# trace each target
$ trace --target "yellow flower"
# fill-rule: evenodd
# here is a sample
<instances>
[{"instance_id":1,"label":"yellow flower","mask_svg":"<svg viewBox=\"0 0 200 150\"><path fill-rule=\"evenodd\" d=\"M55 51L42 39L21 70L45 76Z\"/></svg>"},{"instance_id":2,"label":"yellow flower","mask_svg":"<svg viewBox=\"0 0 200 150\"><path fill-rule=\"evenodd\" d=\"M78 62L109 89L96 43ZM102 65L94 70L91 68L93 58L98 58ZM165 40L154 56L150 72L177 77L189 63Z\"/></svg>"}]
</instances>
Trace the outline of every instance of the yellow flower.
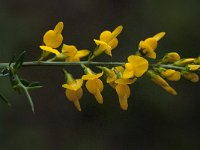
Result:
<instances>
[{"instance_id":1,"label":"yellow flower","mask_svg":"<svg viewBox=\"0 0 200 150\"><path fill-rule=\"evenodd\" d=\"M161 72L162 76L163 76L169 80L172 81L176 81L180 80L181 76L181 73L175 70L171 69L167 69Z\"/></svg>"},{"instance_id":2,"label":"yellow flower","mask_svg":"<svg viewBox=\"0 0 200 150\"><path fill-rule=\"evenodd\" d=\"M194 63L196 64L200 64L200 56L196 58L195 57Z\"/></svg>"},{"instance_id":3,"label":"yellow flower","mask_svg":"<svg viewBox=\"0 0 200 150\"><path fill-rule=\"evenodd\" d=\"M157 47L158 43L158 42L165 34L165 32L161 32L155 35L155 36L148 38L143 41L140 41L139 46L139 50L141 53L141 54L153 59L157 58L156 57L156 53L154 52Z\"/></svg>"},{"instance_id":4,"label":"yellow flower","mask_svg":"<svg viewBox=\"0 0 200 150\"><path fill-rule=\"evenodd\" d=\"M185 58L187 59L182 59L178 61L175 62L174 65L179 66L185 66L194 62L196 60L193 58Z\"/></svg>"},{"instance_id":5,"label":"yellow flower","mask_svg":"<svg viewBox=\"0 0 200 150\"><path fill-rule=\"evenodd\" d=\"M69 62L79 62L80 60L80 58L87 56L90 52L90 51L85 49L83 50L77 50L77 48L75 46L71 45L69 45L63 44L62 51L62 53L66 59L65 60Z\"/></svg>"},{"instance_id":6,"label":"yellow flower","mask_svg":"<svg viewBox=\"0 0 200 150\"><path fill-rule=\"evenodd\" d=\"M65 93L67 98L68 98L69 101L73 102L75 107L76 107L78 111L81 111L81 108L79 100L82 98L83 92L82 88L77 89L79 90L73 91L75 90L66 89L66 93Z\"/></svg>"},{"instance_id":7,"label":"yellow flower","mask_svg":"<svg viewBox=\"0 0 200 150\"><path fill-rule=\"evenodd\" d=\"M101 94L101 91L102 93L104 87L102 82L99 78L103 75L103 71L102 73L94 74L96 73L92 72L92 70L86 67L85 68L86 75L83 75L82 78L83 80L87 80L86 85L87 90L92 94L94 95L98 103L103 104L103 98Z\"/></svg>"},{"instance_id":8,"label":"yellow flower","mask_svg":"<svg viewBox=\"0 0 200 150\"><path fill-rule=\"evenodd\" d=\"M40 49L44 50L43 51L55 54L58 58L61 54L57 49L54 49L48 46L40 46Z\"/></svg>"},{"instance_id":9,"label":"yellow flower","mask_svg":"<svg viewBox=\"0 0 200 150\"><path fill-rule=\"evenodd\" d=\"M81 111L81 108L79 100L82 98L83 92L82 87L81 89L83 82L83 80L82 79L78 79L74 80L72 76L72 75L65 71L64 71L66 79L66 82L68 83L63 84L62 87L65 88L66 88L66 92L65 93L68 100L74 103L74 104L77 109L77 110Z\"/></svg>"},{"instance_id":10,"label":"yellow flower","mask_svg":"<svg viewBox=\"0 0 200 150\"><path fill-rule=\"evenodd\" d=\"M200 67L200 65L199 65L190 64L186 66L188 67L190 71L195 71L199 69Z\"/></svg>"},{"instance_id":11,"label":"yellow flower","mask_svg":"<svg viewBox=\"0 0 200 150\"><path fill-rule=\"evenodd\" d=\"M184 72L183 70L182 75L185 79L190 80L190 81L195 83L199 81L199 78L198 74L191 72Z\"/></svg>"},{"instance_id":12,"label":"yellow flower","mask_svg":"<svg viewBox=\"0 0 200 150\"><path fill-rule=\"evenodd\" d=\"M124 68L121 66L116 66L118 67L114 67L111 69L104 67L98 67L103 70L107 77L106 79L107 83L109 83L110 86L115 89L119 98L119 102L120 106L123 110L127 110L128 108L128 99L130 95L130 89L128 85L133 83L137 80L136 78L132 79L123 78L122 75Z\"/></svg>"},{"instance_id":13,"label":"yellow flower","mask_svg":"<svg viewBox=\"0 0 200 150\"><path fill-rule=\"evenodd\" d=\"M169 52L171 53L167 53L162 60L163 63L173 63L179 60L180 60L180 55L178 53L174 52Z\"/></svg>"},{"instance_id":14,"label":"yellow flower","mask_svg":"<svg viewBox=\"0 0 200 150\"><path fill-rule=\"evenodd\" d=\"M50 47L52 48L56 48L60 46L63 40L63 37L61 33L63 29L64 24L62 23L64 22L60 22L55 26L54 30L50 30L46 32L43 38L44 43L45 45Z\"/></svg>"},{"instance_id":15,"label":"yellow flower","mask_svg":"<svg viewBox=\"0 0 200 150\"><path fill-rule=\"evenodd\" d=\"M140 77L147 71L148 67L148 61L142 57L134 55L132 55L128 57L128 63L125 64L125 70L123 74L123 78L132 78L136 76L136 77Z\"/></svg>"},{"instance_id":16,"label":"yellow flower","mask_svg":"<svg viewBox=\"0 0 200 150\"><path fill-rule=\"evenodd\" d=\"M59 57L61 53L56 49L54 48L58 48L61 44L63 40L63 37L61 33L63 29L63 22L59 22L55 27L54 30L51 30L47 31L43 37L43 41L45 45L46 46L40 46L40 49L44 51L45 52L47 52L47 54L42 54L42 57L40 58L42 58L50 53L52 53L56 55L58 57Z\"/></svg>"},{"instance_id":17,"label":"yellow flower","mask_svg":"<svg viewBox=\"0 0 200 150\"><path fill-rule=\"evenodd\" d=\"M130 96L130 89L128 85L124 84L117 84L115 88L119 98L120 107L124 110L127 110L128 108L128 99Z\"/></svg>"},{"instance_id":18,"label":"yellow flower","mask_svg":"<svg viewBox=\"0 0 200 150\"><path fill-rule=\"evenodd\" d=\"M150 69L147 73L147 74L151 79L153 82L160 86L165 90L171 94L176 95L177 95L177 93L164 79L153 71L151 70Z\"/></svg>"},{"instance_id":19,"label":"yellow flower","mask_svg":"<svg viewBox=\"0 0 200 150\"><path fill-rule=\"evenodd\" d=\"M108 55L111 56L112 56L112 49L116 48L118 44L118 40L117 37L121 32L123 28L121 25L117 27L113 32L107 31L102 32L100 35L100 39L98 40L94 39L95 42L97 46L97 48L94 52L93 56L91 58L95 57L99 55L104 52Z\"/></svg>"}]
</instances>

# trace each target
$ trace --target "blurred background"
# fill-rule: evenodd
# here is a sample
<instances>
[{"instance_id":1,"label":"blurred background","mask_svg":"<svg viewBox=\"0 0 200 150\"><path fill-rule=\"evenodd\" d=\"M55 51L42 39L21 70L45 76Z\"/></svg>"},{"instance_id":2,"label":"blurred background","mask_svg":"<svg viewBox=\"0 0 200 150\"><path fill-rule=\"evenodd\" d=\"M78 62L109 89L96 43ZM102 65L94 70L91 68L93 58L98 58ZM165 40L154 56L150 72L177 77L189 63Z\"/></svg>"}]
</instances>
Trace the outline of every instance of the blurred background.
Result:
<instances>
[{"instance_id":1,"label":"blurred background","mask_svg":"<svg viewBox=\"0 0 200 150\"><path fill-rule=\"evenodd\" d=\"M0 150L65 150L69 149L74 150L175 150L200 150L199 135L200 118L199 83L195 84L189 82L183 79L177 83L170 83L179 93L176 97L171 95L155 85L145 77L140 80L135 84L131 86L131 96L129 99L129 107L128 111L122 111L119 107L117 94L110 87L106 86L103 93L104 99L104 104L99 106L92 95L88 94L85 89L84 95L81 101L82 111L81 113L76 110L72 103L67 100L61 85L64 82L62 73L60 68L50 67L33 67L29 68L23 68L20 73L22 77L32 81L40 81L44 88L32 91L31 93L35 106L35 114L32 113L27 100L24 94L20 95L13 91L7 78L0 78L0 89L8 98L12 104L12 107L7 107L7 105L0 101ZM43 34L48 30L53 28L59 21L63 21L65 25L63 33L65 43L75 45L80 49L86 48L92 49L95 45L92 39L97 38L101 32L107 29L112 30L120 24L124 26L124 30L119 37L120 42L118 48L114 50L112 59L104 55L98 58L97 60L123 61L137 49L138 42L161 31L165 31L168 34L159 42L158 53L158 58L171 51L176 51L183 57L195 57L199 56L200 44L200 19L200 0L170 0L166 1L154 0L53 0L0 0L0 62L9 62L13 55L17 55L26 50L26 61L37 60L41 52L39 46L42 42ZM66 67L75 77L79 77L82 72L79 67Z\"/></svg>"}]
</instances>

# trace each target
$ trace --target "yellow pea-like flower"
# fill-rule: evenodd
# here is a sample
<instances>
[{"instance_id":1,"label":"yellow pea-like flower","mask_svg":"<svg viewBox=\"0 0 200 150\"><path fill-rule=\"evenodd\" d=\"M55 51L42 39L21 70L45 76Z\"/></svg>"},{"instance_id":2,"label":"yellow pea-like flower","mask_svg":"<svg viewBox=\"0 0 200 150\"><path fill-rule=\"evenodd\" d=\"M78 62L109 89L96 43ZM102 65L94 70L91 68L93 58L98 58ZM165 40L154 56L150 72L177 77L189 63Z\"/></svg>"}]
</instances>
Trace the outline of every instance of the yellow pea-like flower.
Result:
<instances>
[{"instance_id":1,"label":"yellow pea-like flower","mask_svg":"<svg viewBox=\"0 0 200 150\"><path fill-rule=\"evenodd\" d=\"M179 60L180 60L180 55L178 53L174 52L169 52L171 53L168 53L163 57L162 62L165 63L173 63Z\"/></svg>"},{"instance_id":2,"label":"yellow pea-like flower","mask_svg":"<svg viewBox=\"0 0 200 150\"><path fill-rule=\"evenodd\" d=\"M190 71L197 71L200 67L200 65L199 65L190 64L186 66L188 67Z\"/></svg>"},{"instance_id":3,"label":"yellow pea-like flower","mask_svg":"<svg viewBox=\"0 0 200 150\"><path fill-rule=\"evenodd\" d=\"M156 57L155 49L157 48L158 42L165 34L165 32L161 32L152 37L148 38L143 41L140 41L139 46L139 50L141 54L150 58L155 59Z\"/></svg>"},{"instance_id":4,"label":"yellow pea-like flower","mask_svg":"<svg viewBox=\"0 0 200 150\"><path fill-rule=\"evenodd\" d=\"M183 77L188 80L195 83L199 81L199 77L198 74L191 72L187 72L183 71L182 74Z\"/></svg>"},{"instance_id":5,"label":"yellow pea-like flower","mask_svg":"<svg viewBox=\"0 0 200 150\"><path fill-rule=\"evenodd\" d=\"M73 91L75 90L66 89L66 93L65 91L66 97L67 97L69 101L73 102L75 107L76 107L78 111L82 111L81 110L80 102L79 102L82 97L83 93L83 92L82 88L77 89L79 90Z\"/></svg>"},{"instance_id":6,"label":"yellow pea-like flower","mask_svg":"<svg viewBox=\"0 0 200 150\"><path fill-rule=\"evenodd\" d=\"M87 56L90 52L90 51L85 49L81 50L79 50L73 45L69 45L63 44L62 51L63 56L64 56L66 61L69 62L79 62L81 58Z\"/></svg>"},{"instance_id":7,"label":"yellow pea-like flower","mask_svg":"<svg viewBox=\"0 0 200 150\"><path fill-rule=\"evenodd\" d=\"M147 71L149 65L147 60L144 58L139 56L133 55L132 55L128 57L128 63L125 64L125 71L123 73L123 78L127 78L140 77Z\"/></svg>"},{"instance_id":8,"label":"yellow pea-like flower","mask_svg":"<svg viewBox=\"0 0 200 150\"><path fill-rule=\"evenodd\" d=\"M82 87L83 81L82 79L77 79L75 80L72 76L72 75L68 73L68 72L64 70L66 81L66 83L61 86L66 89L66 93L65 91L66 96L69 101L73 102L78 111L82 111L81 110L80 102L79 102L83 95L83 91L81 87Z\"/></svg>"},{"instance_id":9,"label":"yellow pea-like flower","mask_svg":"<svg viewBox=\"0 0 200 150\"><path fill-rule=\"evenodd\" d=\"M50 30L46 32L43 38L43 41L45 45L50 47L52 48L56 48L60 46L63 40L63 37L61 33L63 29L64 25L63 22L59 22L55 27L54 30Z\"/></svg>"},{"instance_id":10,"label":"yellow pea-like flower","mask_svg":"<svg viewBox=\"0 0 200 150\"><path fill-rule=\"evenodd\" d=\"M182 59L178 61L175 62L174 65L179 66L186 66L186 65L194 63L195 59L196 58L185 58L187 59Z\"/></svg>"},{"instance_id":11,"label":"yellow pea-like flower","mask_svg":"<svg viewBox=\"0 0 200 150\"><path fill-rule=\"evenodd\" d=\"M200 64L200 56L196 58L195 57L194 63L196 64Z\"/></svg>"},{"instance_id":12,"label":"yellow pea-like flower","mask_svg":"<svg viewBox=\"0 0 200 150\"><path fill-rule=\"evenodd\" d=\"M40 50L41 49L44 51L55 54L58 58L61 54L57 49L54 49L48 46L40 46Z\"/></svg>"},{"instance_id":13,"label":"yellow pea-like flower","mask_svg":"<svg viewBox=\"0 0 200 150\"><path fill-rule=\"evenodd\" d=\"M51 30L47 31L43 37L43 39L44 45L40 46L40 48L44 53L42 54L40 59L42 59L46 57L51 53L55 54L57 58L61 58L62 57L61 53L55 48L58 48L61 44L63 40L63 37L61 33L63 29L64 25L63 22L59 22L55 27L54 30Z\"/></svg>"},{"instance_id":14,"label":"yellow pea-like flower","mask_svg":"<svg viewBox=\"0 0 200 150\"><path fill-rule=\"evenodd\" d=\"M120 106L123 110L127 110L128 108L128 99L130 96L130 89L128 85L124 84L117 84L115 88L118 96L119 98L119 102Z\"/></svg>"},{"instance_id":15,"label":"yellow pea-like flower","mask_svg":"<svg viewBox=\"0 0 200 150\"><path fill-rule=\"evenodd\" d=\"M97 47L93 54L93 56L91 58L95 57L99 55L104 52L108 55L111 56L112 56L112 50L117 47L118 43L118 41L117 37L121 32L123 28L123 25L122 27L121 25L117 27L113 32L109 31L105 31L100 34L100 36L99 40L94 39L95 43L96 43Z\"/></svg>"},{"instance_id":16,"label":"yellow pea-like flower","mask_svg":"<svg viewBox=\"0 0 200 150\"><path fill-rule=\"evenodd\" d=\"M178 71L171 69L167 69L161 72L162 76L166 78L171 81L176 81L180 80L181 76L181 73Z\"/></svg>"},{"instance_id":17,"label":"yellow pea-like flower","mask_svg":"<svg viewBox=\"0 0 200 150\"><path fill-rule=\"evenodd\" d=\"M177 92L166 82L168 81L166 81L160 76L153 71L151 70L150 69L147 73L147 74L151 79L153 82L160 86L165 90L171 94L173 95L177 95Z\"/></svg>"},{"instance_id":18,"label":"yellow pea-like flower","mask_svg":"<svg viewBox=\"0 0 200 150\"><path fill-rule=\"evenodd\" d=\"M103 98L101 94L101 91L102 93L104 87L102 82L101 80L96 78L97 79L89 80L86 82L86 87L89 92L94 95L98 103L103 104Z\"/></svg>"},{"instance_id":19,"label":"yellow pea-like flower","mask_svg":"<svg viewBox=\"0 0 200 150\"><path fill-rule=\"evenodd\" d=\"M101 93L102 92L104 87L103 83L99 78L103 75L103 71L102 73L99 73L95 74L90 68L86 67L85 68L84 66L86 75L83 75L82 78L83 80L87 80L86 85L87 90L92 94L94 95L96 99L99 104L103 104L103 97Z\"/></svg>"}]
</instances>

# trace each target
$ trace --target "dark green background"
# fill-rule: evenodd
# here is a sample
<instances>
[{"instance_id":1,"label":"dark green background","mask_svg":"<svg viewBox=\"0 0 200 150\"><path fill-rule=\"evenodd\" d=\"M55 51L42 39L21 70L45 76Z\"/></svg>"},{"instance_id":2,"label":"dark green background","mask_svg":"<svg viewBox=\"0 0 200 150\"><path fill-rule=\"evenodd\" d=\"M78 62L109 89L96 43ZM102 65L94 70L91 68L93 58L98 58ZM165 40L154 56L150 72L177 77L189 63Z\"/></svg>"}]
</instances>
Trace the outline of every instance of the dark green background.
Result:
<instances>
[{"instance_id":1,"label":"dark green background","mask_svg":"<svg viewBox=\"0 0 200 150\"><path fill-rule=\"evenodd\" d=\"M21 75L26 78L33 81L40 81L45 87L39 90L36 90L31 93L35 104L36 111L33 115L24 94L19 95L12 90L7 78L0 78L0 89L11 101L13 107L8 107L2 102L0 102L0 150L7 150L110 150L196 150L200 149L199 122L200 105L199 98L199 83L195 84L182 80L176 83L170 83L178 92L178 96L172 96L154 84L145 77L140 80L135 84L131 86L132 92L129 102L129 107L128 111L123 111L119 108L118 99L114 91L106 85L103 93L104 99L104 105L98 105L93 97L85 91L81 103L83 111L80 114L67 99L61 86L63 82L63 76L59 68L49 67L33 67L31 68L22 68ZM48 29L52 29L58 21L63 21L65 25L63 33L65 43L75 45L80 49L85 48L92 49L95 45L92 39L97 37L103 30L108 29L112 30L121 23L124 27L123 33L119 37L120 42L118 48L113 51L113 57L103 56L97 59L99 60L124 61L129 55L134 53L140 40L153 35L163 30L168 34L161 40L157 50L159 59L167 52L176 51L183 57L195 57L199 55L200 45L200 0L170 0L166 1L156 0L74 0L0 0L0 62L8 62L12 57L25 50L27 51L26 60L36 60L39 56L41 51L38 47L42 42L42 36ZM79 67L67 67L78 78L82 72Z\"/></svg>"}]
</instances>

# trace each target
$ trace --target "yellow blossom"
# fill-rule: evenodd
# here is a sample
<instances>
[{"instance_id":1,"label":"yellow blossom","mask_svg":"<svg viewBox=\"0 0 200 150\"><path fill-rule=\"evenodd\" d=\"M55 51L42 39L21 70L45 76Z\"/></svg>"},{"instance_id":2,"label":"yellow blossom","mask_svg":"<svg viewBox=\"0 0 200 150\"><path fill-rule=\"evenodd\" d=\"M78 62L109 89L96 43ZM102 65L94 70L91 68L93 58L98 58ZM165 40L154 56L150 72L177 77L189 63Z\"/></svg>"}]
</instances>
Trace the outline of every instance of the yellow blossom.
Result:
<instances>
[{"instance_id":1,"label":"yellow blossom","mask_svg":"<svg viewBox=\"0 0 200 150\"><path fill-rule=\"evenodd\" d=\"M127 110L128 108L128 99L130 95L130 89L128 85L133 83L137 80L136 78L132 79L124 78L123 79L122 74L124 70L125 69L121 66L116 66L118 67L114 67L111 69L109 69L105 67L98 67L104 71L107 77L106 79L107 83L109 83L110 86L115 89L117 94L119 98L119 102L120 106L123 110Z\"/></svg>"},{"instance_id":2,"label":"yellow blossom","mask_svg":"<svg viewBox=\"0 0 200 150\"><path fill-rule=\"evenodd\" d=\"M81 111L81 108L79 100L82 98L83 92L82 87L81 89L83 82L83 80L81 79L73 79L72 75L65 71L64 71L66 79L66 83L61 86L64 88L66 88L66 92L65 93L68 100L74 103L74 104L77 109L77 110Z\"/></svg>"},{"instance_id":3,"label":"yellow blossom","mask_svg":"<svg viewBox=\"0 0 200 150\"><path fill-rule=\"evenodd\" d=\"M200 64L200 56L196 58L195 57L194 63L196 64Z\"/></svg>"},{"instance_id":4,"label":"yellow blossom","mask_svg":"<svg viewBox=\"0 0 200 150\"><path fill-rule=\"evenodd\" d=\"M183 70L182 75L185 79L192 81L190 82L194 82L194 83L199 81L199 77L198 74L191 72L184 72Z\"/></svg>"},{"instance_id":5,"label":"yellow blossom","mask_svg":"<svg viewBox=\"0 0 200 150\"><path fill-rule=\"evenodd\" d=\"M119 98L120 107L124 110L127 110L128 108L128 99L130 96L130 89L128 85L124 84L117 84L115 88Z\"/></svg>"},{"instance_id":6,"label":"yellow blossom","mask_svg":"<svg viewBox=\"0 0 200 150\"><path fill-rule=\"evenodd\" d=\"M112 56L112 49L116 48L118 44L118 40L117 37L121 32L123 28L121 25L117 27L113 32L109 31L105 31L100 34L100 39L98 40L94 39L95 42L97 46L96 50L94 52L92 57L90 58L93 58L99 55L104 52L108 55L111 56Z\"/></svg>"},{"instance_id":7,"label":"yellow blossom","mask_svg":"<svg viewBox=\"0 0 200 150\"><path fill-rule=\"evenodd\" d=\"M78 50L75 46L71 45L69 45L63 44L62 50L62 54L64 55L66 61L71 62L76 62L80 61L80 58L87 56L90 52L90 51L85 49L83 50Z\"/></svg>"},{"instance_id":8,"label":"yellow blossom","mask_svg":"<svg viewBox=\"0 0 200 150\"><path fill-rule=\"evenodd\" d=\"M48 46L40 46L40 50L41 48L42 50L47 52L52 53L59 57L61 54L57 49L54 49Z\"/></svg>"},{"instance_id":9,"label":"yellow blossom","mask_svg":"<svg viewBox=\"0 0 200 150\"><path fill-rule=\"evenodd\" d=\"M148 67L148 61L142 57L134 55L132 55L128 57L128 63L125 64L125 70L123 74L123 78L132 78L136 76L136 77L140 77L147 71Z\"/></svg>"},{"instance_id":10,"label":"yellow blossom","mask_svg":"<svg viewBox=\"0 0 200 150\"><path fill-rule=\"evenodd\" d=\"M79 100L82 98L83 92L82 88L77 89L79 90L73 91L75 90L66 89L66 93L65 93L67 98L68 98L69 101L73 102L75 107L76 107L78 111L81 111L81 108Z\"/></svg>"},{"instance_id":11,"label":"yellow blossom","mask_svg":"<svg viewBox=\"0 0 200 150\"><path fill-rule=\"evenodd\" d=\"M161 72L162 76L166 78L171 81L176 81L180 80L181 76L181 73L175 70L171 69L167 69Z\"/></svg>"},{"instance_id":12,"label":"yellow blossom","mask_svg":"<svg viewBox=\"0 0 200 150\"><path fill-rule=\"evenodd\" d=\"M188 67L190 71L195 71L199 69L200 67L200 65L199 65L190 64L186 66Z\"/></svg>"},{"instance_id":13,"label":"yellow blossom","mask_svg":"<svg viewBox=\"0 0 200 150\"><path fill-rule=\"evenodd\" d=\"M185 66L194 62L195 59L193 58L184 58L186 59L182 59L180 60L175 62L174 65L179 66Z\"/></svg>"},{"instance_id":14,"label":"yellow blossom","mask_svg":"<svg viewBox=\"0 0 200 150\"><path fill-rule=\"evenodd\" d=\"M139 46L139 50L141 53L141 54L153 59L157 58L156 57L156 53L154 52L157 47L158 43L158 42L165 34L165 32L161 32L155 35L155 36L148 38L143 41L140 41Z\"/></svg>"},{"instance_id":15,"label":"yellow blossom","mask_svg":"<svg viewBox=\"0 0 200 150\"><path fill-rule=\"evenodd\" d=\"M158 85L159 85L165 90L171 94L176 95L177 95L177 93L164 79L153 71L151 70L150 69L147 73L148 76L150 77L152 81Z\"/></svg>"},{"instance_id":16,"label":"yellow blossom","mask_svg":"<svg viewBox=\"0 0 200 150\"><path fill-rule=\"evenodd\" d=\"M55 26L54 30L50 30L46 32L43 38L44 43L45 45L50 47L52 48L56 48L60 46L63 40L63 37L61 33L63 29L64 24L62 23L64 22L60 22Z\"/></svg>"},{"instance_id":17,"label":"yellow blossom","mask_svg":"<svg viewBox=\"0 0 200 150\"><path fill-rule=\"evenodd\" d=\"M63 37L61 33L63 29L64 24L62 23L64 22L60 22L55 26L54 30L51 30L47 31L43 37L43 41L45 45L41 46L40 45L40 49L44 51L45 52L46 52L46 54L44 53L42 54L41 59L47 56L48 56L49 53L53 53L54 54L58 57L61 57L61 53L55 48L58 48L61 44L63 40Z\"/></svg>"},{"instance_id":18,"label":"yellow blossom","mask_svg":"<svg viewBox=\"0 0 200 150\"><path fill-rule=\"evenodd\" d=\"M173 63L179 60L180 60L180 55L178 53L174 52L169 52L171 53L167 53L162 60L163 63Z\"/></svg>"},{"instance_id":19,"label":"yellow blossom","mask_svg":"<svg viewBox=\"0 0 200 150\"><path fill-rule=\"evenodd\" d=\"M95 74L92 70L87 67L85 67L85 69L86 75L83 75L82 78L83 80L87 80L86 85L87 90L92 94L94 95L98 103L103 104L103 98L101 94L101 91L102 93L104 87L102 82L99 78L103 75L103 71L102 73Z\"/></svg>"}]
</instances>

